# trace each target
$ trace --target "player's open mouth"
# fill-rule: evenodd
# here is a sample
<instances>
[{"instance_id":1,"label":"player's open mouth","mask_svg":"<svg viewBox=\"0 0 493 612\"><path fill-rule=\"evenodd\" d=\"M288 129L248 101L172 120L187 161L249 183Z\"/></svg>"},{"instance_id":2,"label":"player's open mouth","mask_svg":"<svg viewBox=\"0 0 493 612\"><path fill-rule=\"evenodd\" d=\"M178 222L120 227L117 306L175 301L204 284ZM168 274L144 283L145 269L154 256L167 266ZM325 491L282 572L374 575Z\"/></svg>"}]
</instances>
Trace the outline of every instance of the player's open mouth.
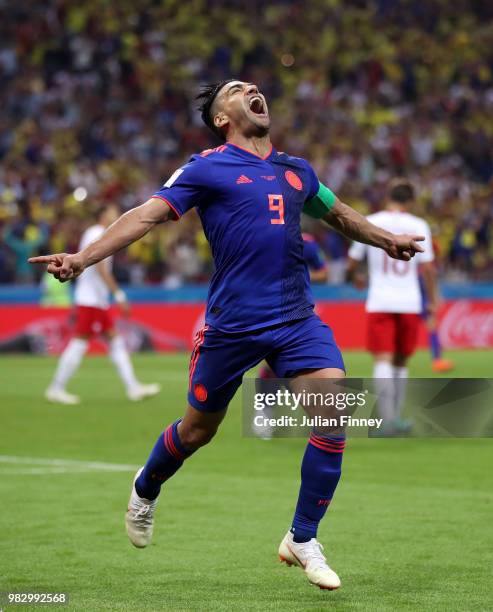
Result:
<instances>
[{"instance_id":1,"label":"player's open mouth","mask_svg":"<svg viewBox=\"0 0 493 612\"><path fill-rule=\"evenodd\" d=\"M265 105L261 97L259 96L253 96L249 101L249 107L251 111L255 114L259 115L264 116L267 114Z\"/></svg>"}]
</instances>

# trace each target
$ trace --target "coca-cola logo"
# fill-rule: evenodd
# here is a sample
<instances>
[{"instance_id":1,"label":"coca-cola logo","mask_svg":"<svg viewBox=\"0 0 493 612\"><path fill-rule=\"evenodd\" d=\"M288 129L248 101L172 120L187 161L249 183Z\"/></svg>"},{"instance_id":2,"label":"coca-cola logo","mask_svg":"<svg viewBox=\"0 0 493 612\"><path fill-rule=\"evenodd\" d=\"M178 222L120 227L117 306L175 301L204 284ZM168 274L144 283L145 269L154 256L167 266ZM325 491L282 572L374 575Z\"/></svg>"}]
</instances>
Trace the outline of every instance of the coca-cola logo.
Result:
<instances>
[{"instance_id":1,"label":"coca-cola logo","mask_svg":"<svg viewBox=\"0 0 493 612\"><path fill-rule=\"evenodd\" d=\"M446 348L469 347L489 347L493 346L493 302L489 301L481 302L474 302L466 300L458 300L449 307L441 319L439 326L439 334L441 342Z\"/></svg>"}]
</instances>

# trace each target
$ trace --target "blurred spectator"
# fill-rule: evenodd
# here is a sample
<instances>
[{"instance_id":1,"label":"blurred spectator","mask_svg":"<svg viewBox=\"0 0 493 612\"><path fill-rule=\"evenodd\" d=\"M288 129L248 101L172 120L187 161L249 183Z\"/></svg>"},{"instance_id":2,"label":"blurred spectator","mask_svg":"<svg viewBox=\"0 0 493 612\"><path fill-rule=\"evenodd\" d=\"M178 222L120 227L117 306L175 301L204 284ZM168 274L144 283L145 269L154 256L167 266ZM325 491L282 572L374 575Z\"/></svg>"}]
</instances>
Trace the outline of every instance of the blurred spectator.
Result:
<instances>
[{"instance_id":1,"label":"blurred spectator","mask_svg":"<svg viewBox=\"0 0 493 612\"><path fill-rule=\"evenodd\" d=\"M23 202L24 211L19 218L14 219L12 223L7 224L4 230L4 242L13 256L13 274L16 281L20 283L32 283L35 277L35 271L32 266L28 263L27 259L37 252L39 248L47 239L47 230L43 224L37 224L33 222L27 203Z\"/></svg>"},{"instance_id":2,"label":"blurred spectator","mask_svg":"<svg viewBox=\"0 0 493 612\"><path fill-rule=\"evenodd\" d=\"M193 98L200 83L232 75L258 83L268 97L273 117L272 135L276 148L310 159L320 176L341 198L365 213L379 207L387 180L397 174L409 176L418 186L420 211L435 227L444 260L443 272L453 278L492 278L493 262L491 223L493 208L493 3L486 0L428 0L424 3L401 0L268 1L208 0L186 3L176 0L141 0L137 3L96 0L33 0L23 3L0 2L0 228L4 240L0 247L0 282L32 282L34 272L24 263L27 256L39 250L74 250L90 208L117 201L124 210L144 200L192 153L212 144L194 109ZM195 213L175 224L169 224L116 258L115 271L120 281L164 283L170 286L207 279L212 264ZM320 227L316 237L332 261L332 282L341 282L346 245L331 231Z\"/></svg>"}]
</instances>

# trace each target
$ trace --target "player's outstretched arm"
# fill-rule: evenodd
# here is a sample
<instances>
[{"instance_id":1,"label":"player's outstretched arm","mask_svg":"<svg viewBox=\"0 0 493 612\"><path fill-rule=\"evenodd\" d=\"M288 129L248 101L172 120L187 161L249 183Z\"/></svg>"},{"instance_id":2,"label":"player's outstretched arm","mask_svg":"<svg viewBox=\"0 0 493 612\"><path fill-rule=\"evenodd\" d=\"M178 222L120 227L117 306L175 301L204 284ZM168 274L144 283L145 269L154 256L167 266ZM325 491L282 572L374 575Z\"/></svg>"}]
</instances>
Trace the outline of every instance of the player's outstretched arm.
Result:
<instances>
[{"instance_id":1,"label":"player's outstretched arm","mask_svg":"<svg viewBox=\"0 0 493 612\"><path fill-rule=\"evenodd\" d=\"M371 223L362 215L336 198L335 203L328 213L323 218L327 223L342 234L350 239L383 249L390 257L407 261L411 259L418 252L422 252L425 250L417 243L426 239L424 236L416 235L408 235L404 234L400 235L393 234Z\"/></svg>"},{"instance_id":2,"label":"player's outstretched arm","mask_svg":"<svg viewBox=\"0 0 493 612\"><path fill-rule=\"evenodd\" d=\"M108 228L100 238L78 253L74 254L61 253L29 258L29 262L35 264L47 264L47 272L52 274L62 282L75 278L81 274L85 268L99 262L141 238L157 224L162 223L174 218L174 213L162 199L152 198L143 204L132 209L124 214Z\"/></svg>"}]
</instances>

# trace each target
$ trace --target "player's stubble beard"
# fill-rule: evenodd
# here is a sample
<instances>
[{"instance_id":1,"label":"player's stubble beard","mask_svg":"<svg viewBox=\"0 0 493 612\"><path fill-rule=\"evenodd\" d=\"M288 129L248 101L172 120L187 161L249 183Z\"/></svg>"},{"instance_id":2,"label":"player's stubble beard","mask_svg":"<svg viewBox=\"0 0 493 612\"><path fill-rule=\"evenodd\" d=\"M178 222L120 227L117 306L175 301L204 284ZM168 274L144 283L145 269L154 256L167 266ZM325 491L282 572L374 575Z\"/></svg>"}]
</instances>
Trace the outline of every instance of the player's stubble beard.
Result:
<instances>
[{"instance_id":1,"label":"player's stubble beard","mask_svg":"<svg viewBox=\"0 0 493 612\"><path fill-rule=\"evenodd\" d=\"M244 118L242 129L241 131L243 136L249 138L262 138L268 136L270 129L270 117L267 117L268 120L267 123L262 122L252 117L250 113L246 113Z\"/></svg>"}]
</instances>

